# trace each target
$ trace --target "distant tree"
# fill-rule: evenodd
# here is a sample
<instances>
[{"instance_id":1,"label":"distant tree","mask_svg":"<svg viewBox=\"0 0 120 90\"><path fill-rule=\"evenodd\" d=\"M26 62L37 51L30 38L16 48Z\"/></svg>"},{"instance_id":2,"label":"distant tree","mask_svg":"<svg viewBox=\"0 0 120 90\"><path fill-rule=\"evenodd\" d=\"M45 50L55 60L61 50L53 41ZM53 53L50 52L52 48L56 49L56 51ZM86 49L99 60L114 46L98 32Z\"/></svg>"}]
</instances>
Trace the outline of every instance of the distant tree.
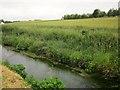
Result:
<instances>
[{"instance_id":1,"label":"distant tree","mask_svg":"<svg viewBox=\"0 0 120 90\"><path fill-rule=\"evenodd\" d=\"M88 18L93 18L93 15L89 13L87 14Z\"/></svg>"},{"instance_id":2,"label":"distant tree","mask_svg":"<svg viewBox=\"0 0 120 90\"><path fill-rule=\"evenodd\" d=\"M117 14L118 10L116 9L114 9L113 12L112 16L117 16Z\"/></svg>"},{"instance_id":3,"label":"distant tree","mask_svg":"<svg viewBox=\"0 0 120 90\"><path fill-rule=\"evenodd\" d=\"M116 9L110 9L107 14L108 17L113 16L117 16L119 13L119 8L118 10Z\"/></svg>"},{"instance_id":4,"label":"distant tree","mask_svg":"<svg viewBox=\"0 0 120 90\"><path fill-rule=\"evenodd\" d=\"M120 15L120 7L117 12L117 15Z\"/></svg>"},{"instance_id":5,"label":"distant tree","mask_svg":"<svg viewBox=\"0 0 120 90\"><path fill-rule=\"evenodd\" d=\"M75 15L75 19L80 19L82 17L80 15L76 14Z\"/></svg>"},{"instance_id":6,"label":"distant tree","mask_svg":"<svg viewBox=\"0 0 120 90\"><path fill-rule=\"evenodd\" d=\"M107 15L108 17L113 16L113 9L110 9L107 13Z\"/></svg>"},{"instance_id":7,"label":"distant tree","mask_svg":"<svg viewBox=\"0 0 120 90\"><path fill-rule=\"evenodd\" d=\"M103 11L100 11L99 16L100 17L105 17L106 15L107 14Z\"/></svg>"},{"instance_id":8,"label":"distant tree","mask_svg":"<svg viewBox=\"0 0 120 90\"><path fill-rule=\"evenodd\" d=\"M0 19L0 23L3 22L5 21L2 19Z\"/></svg>"},{"instance_id":9,"label":"distant tree","mask_svg":"<svg viewBox=\"0 0 120 90\"><path fill-rule=\"evenodd\" d=\"M84 18L88 18L88 15L86 14L82 14L81 16L82 20Z\"/></svg>"},{"instance_id":10,"label":"distant tree","mask_svg":"<svg viewBox=\"0 0 120 90\"><path fill-rule=\"evenodd\" d=\"M4 23L12 23L12 21L4 21Z\"/></svg>"},{"instance_id":11,"label":"distant tree","mask_svg":"<svg viewBox=\"0 0 120 90\"><path fill-rule=\"evenodd\" d=\"M66 14L68 15L65 15L61 18L64 19L80 19L81 17L81 15L75 14L70 14L72 15Z\"/></svg>"},{"instance_id":12,"label":"distant tree","mask_svg":"<svg viewBox=\"0 0 120 90\"><path fill-rule=\"evenodd\" d=\"M93 17L96 17L94 18L99 17L100 11L100 9L95 9L93 13Z\"/></svg>"},{"instance_id":13,"label":"distant tree","mask_svg":"<svg viewBox=\"0 0 120 90\"><path fill-rule=\"evenodd\" d=\"M70 19L76 19L74 14L71 14Z\"/></svg>"},{"instance_id":14,"label":"distant tree","mask_svg":"<svg viewBox=\"0 0 120 90\"><path fill-rule=\"evenodd\" d=\"M91 15L90 13L79 15L81 14L69 14L71 15L68 14L63 16L62 19L81 19L88 18L92 18L96 17L94 18L101 17L109 16L107 17L116 16L120 15L120 7L117 11L117 9L110 9L107 13L104 11L100 11L100 9L95 9L93 13Z\"/></svg>"},{"instance_id":15,"label":"distant tree","mask_svg":"<svg viewBox=\"0 0 120 90\"><path fill-rule=\"evenodd\" d=\"M68 14L67 17L67 19L71 19L71 15Z\"/></svg>"},{"instance_id":16,"label":"distant tree","mask_svg":"<svg viewBox=\"0 0 120 90\"><path fill-rule=\"evenodd\" d=\"M64 15L63 19L64 18L65 19L69 19L69 15Z\"/></svg>"},{"instance_id":17,"label":"distant tree","mask_svg":"<svg viewBox=\"0 0 120 90\"><path fill-rule=\"evenodd\" d=\"M65 15L64 14L63 19L67 19L67 15Z\"/></svg>"}]
</instances>

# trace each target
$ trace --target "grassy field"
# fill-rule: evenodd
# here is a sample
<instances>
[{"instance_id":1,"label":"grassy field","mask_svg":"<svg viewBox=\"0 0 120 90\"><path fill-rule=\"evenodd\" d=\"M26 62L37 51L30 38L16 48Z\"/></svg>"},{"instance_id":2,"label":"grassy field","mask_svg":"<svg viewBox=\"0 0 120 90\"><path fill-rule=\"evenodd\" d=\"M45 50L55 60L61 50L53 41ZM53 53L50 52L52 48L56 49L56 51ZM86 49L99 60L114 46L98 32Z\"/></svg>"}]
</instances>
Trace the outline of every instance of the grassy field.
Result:
<instances>
[{"instance_id":1,"label":"grassy field","mask_svg":"<svg viewBox=\"0 0 120 90\"><path fill-rule=\"evenodd\" d=\"M21 22L15 23L18 24L24 27L24 25L27 26L25 25L31 26L31 27L35 25L40 26L38 25L43 26L53 26L57 27L55 26L64 27L68 27L72 28L70 27L82 26L94 28L117 28L118 26L118 17L114 17L110 18L94 18L90 19L92 18L88 19L84 19L72 20L61 20L63 21L59 20L51 20L37 21L29 21L29 24L28 21Z\"/></svg>"},{"instance_id":2,"label":"grassy field","mask_svg":"<svg viewBox=\"0 0 120 90\"><path fill-rule=\"evenodd\" d=\"M29 85L25 82L21 76L14 72L10 70L6 67L2 65L0 65L0 68L2 76L2 86L0 87L5 88L30 88L30 85Z\"/></svg>"},{"instance_id":3,"label":"grassy field","mask_svg":"<svg viewBox=\"0 0 120 90\"><path fill-rule=\"evenodd\" d=\"M15 49L20 50L29 51L36 54L37 55L44 56L51 59L52 60L59 62L63 64L68 65L71 67L80 68L84 69L87 73L100 73L104 78L109 79L113 79L118 82L120 78L118 70L118 59L119 61L118 54L118 19L117 17L113 17L111 18L98 18L75 20L55 20L47 21L49 20L43 21L27 21L19 22L8 24L3 25L2 30L3 31L2 38L3 45L11 46L17 48Z\"/></svg>"}]
</instances>

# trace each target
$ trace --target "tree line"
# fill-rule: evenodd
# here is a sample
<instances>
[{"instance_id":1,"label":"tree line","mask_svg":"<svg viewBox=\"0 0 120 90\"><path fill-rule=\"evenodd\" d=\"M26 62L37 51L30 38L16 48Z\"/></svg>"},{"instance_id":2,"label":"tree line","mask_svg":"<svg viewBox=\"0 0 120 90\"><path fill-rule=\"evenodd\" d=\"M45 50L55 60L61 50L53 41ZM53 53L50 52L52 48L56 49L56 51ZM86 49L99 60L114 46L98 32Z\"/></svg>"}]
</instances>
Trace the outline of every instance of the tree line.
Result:
<instances>
[{"instance_id":1,"label":"tree line","mask_svg":"<svg viewBox=\"0 0 120 90\"><path fill-rule=\"evenodd\" d=\"M2 19L0 19L0 24L1 22L6 23L10 23L19 22L21 21L6 21Z\"/></svg>"},{"instance_id":2,"label":"tree line","mask_svg":"<svg viewBox=\"0 0 120 90\"><path fill-rule=\"evenodd\" d=\"M91 18L105 17L119 16L120 14L120 7L117 11L117 9L113 9L113 8L108 11L109 12L102 11L99 9L95 9L91 15L90 13L79 15L81 14L68 14L63 16L62 19L66 20L67 19L78 19Z\"/></svg>"}]
</instances>

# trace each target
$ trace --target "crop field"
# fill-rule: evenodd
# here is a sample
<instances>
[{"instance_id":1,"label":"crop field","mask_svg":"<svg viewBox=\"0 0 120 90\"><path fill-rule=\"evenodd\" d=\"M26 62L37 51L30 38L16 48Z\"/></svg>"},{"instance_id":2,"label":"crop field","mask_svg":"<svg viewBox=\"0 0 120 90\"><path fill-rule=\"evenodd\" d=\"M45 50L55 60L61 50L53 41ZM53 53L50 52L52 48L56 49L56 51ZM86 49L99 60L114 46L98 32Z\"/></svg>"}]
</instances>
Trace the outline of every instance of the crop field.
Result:
<instances>
[{"instance_id":1,"label":"crop field","mask_svg":"<svg viewBox=\"0 0 120 90\"><path fill-rule=\"evenodd\" d=\"M120 76L119 77L118 66L118 59L119 61L118 54L118 18L116 17L113 17L109 18L94 18L90 19L70 20L56 20L26 21L12 23L3 25L2 28L2 41L3 45L15 47L18 50L22 50L31 52L36 54L37 55L43 56L49 58L54 61L67 65L71 67L83 69L84 70L88 73L100 73L104 78L118 80Z\"/></svg>"},{"instance_id":2,"label":"crop field","mask_svg":"<svg viewBox=\"0 0 120 90\"><path fill-rule=\"evenodd\" d=\"M101 28L99 27L104 28L117 28L118 26L118 17L114 17L110 18L94 18L90 19L92 18L88 19L84 19L72 20L61 20L63 21L59 20L45 20L41 21L43 20L39 21L41 20L36 21L38 20L34 21L28 21L30 22L26 21L20 22L14 24L20 24L18 25L25 26L23 25L27 26L25 25L31 26L31 27L35 25L36 27L36 25L39 26L39 25L42 26L52 26L67 27L72 27L81 26L90 27L94 28L92 27L97 28Z\"/></svg>"}]
</instances>

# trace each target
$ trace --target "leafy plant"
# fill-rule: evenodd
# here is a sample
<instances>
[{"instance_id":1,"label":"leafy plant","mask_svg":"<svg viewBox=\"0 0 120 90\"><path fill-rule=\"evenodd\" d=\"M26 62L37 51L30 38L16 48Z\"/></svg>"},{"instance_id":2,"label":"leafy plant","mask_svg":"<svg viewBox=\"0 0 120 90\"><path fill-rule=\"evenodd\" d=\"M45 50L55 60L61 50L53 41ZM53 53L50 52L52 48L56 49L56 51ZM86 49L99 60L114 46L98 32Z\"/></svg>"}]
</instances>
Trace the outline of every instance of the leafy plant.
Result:
<instances>
[{"instance_id":1,"label":"leafy plant","mask_svg":"<svg viewBox=\"0 0 120 90\"><path fill-rule=\"evenodd\" d=\"M25 67L21 64L15 65L10 64L8 61L3 61L2 64L6 66L12 70L16 72L22 76L24 78L26 78L27 74L25 71Z\"/></svg>"},{"instance_id":2,"label":"leafy plant","mask_svg":"<svg viewBox=\"0 0 120 90\"><path fill-rule=\"evenodd\" d=\"M25 79L28 83L32 85L32 88L35 90L45 89L46 88L50 90L54 90L55 88L55 90L60 88L60 89L64 88L64 86L63 82L60 81L57 77L47 78L42 81L37 80L32 76L30 76Z\"/></svg>"}]
</instances>

